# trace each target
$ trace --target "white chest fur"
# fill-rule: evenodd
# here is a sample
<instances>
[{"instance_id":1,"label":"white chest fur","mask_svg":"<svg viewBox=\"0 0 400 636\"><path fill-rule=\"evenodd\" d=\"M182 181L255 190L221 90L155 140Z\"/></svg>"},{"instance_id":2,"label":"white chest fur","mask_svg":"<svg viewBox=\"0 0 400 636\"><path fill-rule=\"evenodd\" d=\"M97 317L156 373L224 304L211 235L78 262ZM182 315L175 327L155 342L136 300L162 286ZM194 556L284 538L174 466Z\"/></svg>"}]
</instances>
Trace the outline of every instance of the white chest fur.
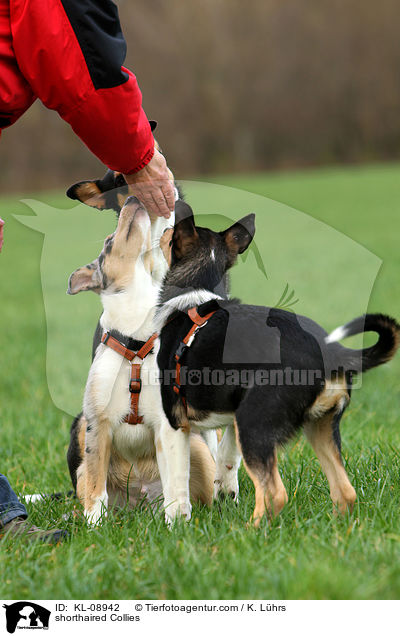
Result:
<instances>
[{"instance_id":1,"label":"white chest fur","mask_svg":"<svg viewBox=\"0 0 400 636\"><path fill-rule=\"evenodd\" d=\"M88 421L107 421L111 427L111 431L114 447L126 460L132 462L141 457L155 454L153 428L159 420L162 407L156 359L159 345L157 340L153 351L142 362L139 358L134 358L134 363L141 363L141 373L142 387L139 398L139 416L146 415L142 424L132 425L123 421L130 408L130 394L129 390L130 372L130 363L120 355L104 345L100 345L98 349L90 371L84 398L84 413Z\"/></svg>"}]
</instances>

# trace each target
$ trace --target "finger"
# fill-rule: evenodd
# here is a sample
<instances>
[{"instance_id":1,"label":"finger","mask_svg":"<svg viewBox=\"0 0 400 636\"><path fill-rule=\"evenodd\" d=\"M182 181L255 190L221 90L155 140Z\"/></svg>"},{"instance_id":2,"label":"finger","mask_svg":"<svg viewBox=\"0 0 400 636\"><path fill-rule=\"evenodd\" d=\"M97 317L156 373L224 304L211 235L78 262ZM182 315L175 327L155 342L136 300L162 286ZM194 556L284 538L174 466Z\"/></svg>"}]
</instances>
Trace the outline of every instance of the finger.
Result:
<instances>
[{"instance_id":1,"label":"finger","mask_svg":"<svg viewBox=\"0 0 400 636\"><path fill-rule=\"evenodd\" d=\"M157 214L157 210L153 208L155 207L153 198L150 191L147 189L135 188L135 195L144 206L148 212L152 212Z\"/></svg>"},{"instance_id":2,"label":"finger","mask_svg":"<svg viewBox=\"0 0 400 636\"><path fill-rule=\"evenodd\" d=\"M130 185L130 190L146 208L148 212L150 212L158 216L163 216L166 218L170 218L170 210L165 199L161 186L156 186L152 184L135 183Z\"/></svg>"},{"instance_id":3,"label":"finger","mask_svg":"<svg viewBox=\"0 0 400 636\"><path fill-rule=\"evenodd\" d=\"M167 204L169 211L173 211L175 207L175 192L172 181L169 181L162 184L161 188Z\"/></svg>"},{"instance_id":4,"label":"finger","mask_svg":"<svg viewBox=\"0 0 400 636\"><path fill-rule=\"evenodd\" d=\"M136 188L138 198L142 201L148 211L158 216L163 216L169 219L170 213L163 194L160 187L152 185L151 186L146 184L146 186L141 186L140 188Z\"/></svg>"},{"instance_id":5,"label":"finger","mask_svg":"<svg viewBox=\"0 0 400 636\"><path fill-rule=\"evenodd\" d=\"M156 213L160 216L165 216L163 217L169 218L170 214L170 210L168 206L162 190L158 189L152 193L153 198L154 202L157 207Z\"/></svg>"}]
</instances>

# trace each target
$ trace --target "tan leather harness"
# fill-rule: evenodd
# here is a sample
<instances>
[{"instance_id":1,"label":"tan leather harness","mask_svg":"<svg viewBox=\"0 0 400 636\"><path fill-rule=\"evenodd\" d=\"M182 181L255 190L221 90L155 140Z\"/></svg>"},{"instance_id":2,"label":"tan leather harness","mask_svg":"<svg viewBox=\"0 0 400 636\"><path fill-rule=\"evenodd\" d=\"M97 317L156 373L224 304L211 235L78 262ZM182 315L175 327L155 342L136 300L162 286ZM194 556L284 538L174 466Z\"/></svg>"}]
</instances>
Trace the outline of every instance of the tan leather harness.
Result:
<instances>
[{"instance_id":1,"label":"tan leather harness","mask_svg":"<svg viewBox=\"0 0 400 636\"><path fill-rule=\"evenodd\" d=\"M134 425L142 423L143 419L138 413L139 396L142 384L140 375L141 373L141 364L133 363L134 358L137 357L142 360L154 349L154 342L159 334L154 333L143 345L139 350L129 349L109 332L105 332L102 337L101 342L121 355L131 363L131 376L129 386L129 390L131 395L130 410L124 421L130 424Z\"/></svg>"},{"instance_id":2,"label":"tan leather harness","mask_svg":"<svg viewBox=\"0 0 400 636\"><path fill-rule=\"evenodd\" d=\"M143 360L154 349L154 342L159 335L155 333L137 350L129 348L109 332L105 332L102 337L101 343L109 347L129 361L131 364L131 376L129 385L129 389L131 396L130 410L129 414L125 417L124 421L135 426L143 422L143 417L138 415L138 406L140 393L142 384L140 375L141 373L141 364L133 363L134 358L137 357ZM209 313L204 316L200 316L195 306L186 311L193 324L186 336L179 345L174 357L176 364L175 382L173 388L174 392L181 397L183 405L186 410L186 399L182 393L181 380L181 359L188 347L190 347L198 330L206 324L216 310Z\"/></svg>"},{"instance_id":3,"label":"tan leather harness","mask_svg":"<svg viewBox=\"0 0 400 636\"><path fill-rule=\"evenodd\" d=\"M176 368L175 381L173 388L174 392L181 397L182 403L186 410L186 400L182 392L182 388L180 383L181 379L180 375L181 373L181 360L188 347L190 347L198 330L202 327L206 325L208 321L216 311L215 310L201 317L197 310L197 307L192 307L187 312L190 319L192 320L193 324L186 336L179 345L175 355Z\"/></svg>"}]
</instances>

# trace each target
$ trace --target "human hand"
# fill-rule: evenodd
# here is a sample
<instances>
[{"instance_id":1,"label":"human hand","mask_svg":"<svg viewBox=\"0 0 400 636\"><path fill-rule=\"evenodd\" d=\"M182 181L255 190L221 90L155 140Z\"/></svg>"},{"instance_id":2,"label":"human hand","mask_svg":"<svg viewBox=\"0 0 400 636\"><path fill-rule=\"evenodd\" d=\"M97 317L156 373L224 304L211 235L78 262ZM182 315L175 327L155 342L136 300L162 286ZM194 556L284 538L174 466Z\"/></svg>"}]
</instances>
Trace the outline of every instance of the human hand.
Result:
<instances>
[{"instance_id":1,"label":"human hand","mask_svg":"<svg viewBox=\"0 0 400 636\"><path fill-rule=\"evenodd\" d=\"M136 173L128 175L124 175L125 179L129 186L130 193L137 197L146 208L148 212L169 218L171 213L174 209L175 203L175 199L172 174L168 167L164 157L156 148L153 157L147 165L141 170Z\"/></svg>"}]
</instances>

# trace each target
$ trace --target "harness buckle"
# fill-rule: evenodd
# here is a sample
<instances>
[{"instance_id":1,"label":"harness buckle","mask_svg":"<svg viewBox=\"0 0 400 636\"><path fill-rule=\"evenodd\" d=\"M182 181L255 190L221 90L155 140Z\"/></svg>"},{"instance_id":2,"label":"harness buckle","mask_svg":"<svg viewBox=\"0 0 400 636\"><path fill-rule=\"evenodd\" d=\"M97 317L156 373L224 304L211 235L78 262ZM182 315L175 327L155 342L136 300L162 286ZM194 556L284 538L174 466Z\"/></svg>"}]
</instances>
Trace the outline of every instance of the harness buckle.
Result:
<instances>
[{"instance_id":1,"label":"harness buckle","mask_svg":"<svg viewBox=\"0 0 400 636\"><path fill-rule=\"evenodd\" d=\"M183 353L188 346L188 345L181 341L179 344L175 354L176 359L178 359L179 360L183 354Z\"/></svg>"},{"instance_id":2,"label":"harness buckle","mask_svg":"<svg viewBox=\"0 0 400 636\"><path fill-rule=\"evenodd\" d=\"M105 345L106 345L110 337L110 332L105 332L103 335L101 342Z\"/></svg>"},{"instance_id":3,"label":"harness buckle","mask_svg":"<svg viewBox=\"0 0 400 636\"><path fill-rule=\"evenodd\" d=\"M198 326L197 324L195 329L189 338L187 343L187 347L190 347L192 344L199 330L200 329L208 324L208 320L205 321L205 322L199 325Z\"/></svg>"},{"instance_id":4,"label":"harness buckle","mask_svg":"<svg viewBox=\"0 0 400 636\"><path fill-rule=\"evenodd\" d=\"M129 385L129 389L130 393L134 393L136 394L140 393L142 385L142 381L141 378L136 378L138 379L131 379Z\"/></svg>"}]
</instances>

